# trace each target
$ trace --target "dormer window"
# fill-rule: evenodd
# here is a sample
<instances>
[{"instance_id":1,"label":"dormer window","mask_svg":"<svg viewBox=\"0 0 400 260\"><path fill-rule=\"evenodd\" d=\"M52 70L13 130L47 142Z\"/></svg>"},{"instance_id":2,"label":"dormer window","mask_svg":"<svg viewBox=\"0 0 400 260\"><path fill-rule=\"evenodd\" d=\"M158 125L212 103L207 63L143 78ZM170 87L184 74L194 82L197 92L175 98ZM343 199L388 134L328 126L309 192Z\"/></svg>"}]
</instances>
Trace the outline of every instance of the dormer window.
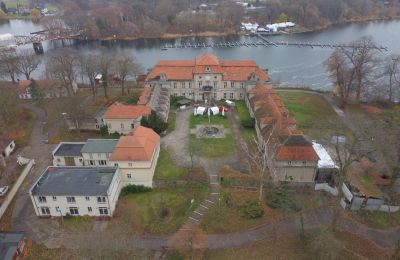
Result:
<instances>
[{"instance_id":1,"label":"dormer window","mask_svg":"<svg viewBox=\"0 0 400 260\"><path fill-rule=\"evenodd\" d=\"M211 69L208 65L205 69L206 74L207 73L210 73L211 71Z\"/></svg>"}]
</instances>

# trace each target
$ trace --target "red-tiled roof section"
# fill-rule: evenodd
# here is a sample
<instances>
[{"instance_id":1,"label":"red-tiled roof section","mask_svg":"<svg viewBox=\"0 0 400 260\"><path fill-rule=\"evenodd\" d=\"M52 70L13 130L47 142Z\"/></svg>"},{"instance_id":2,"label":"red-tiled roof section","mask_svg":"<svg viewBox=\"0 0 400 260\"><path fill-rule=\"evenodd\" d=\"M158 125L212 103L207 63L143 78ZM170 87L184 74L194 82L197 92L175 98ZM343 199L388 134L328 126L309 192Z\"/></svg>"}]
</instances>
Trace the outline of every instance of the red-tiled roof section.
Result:
<instances>
[{"instance_id":1,"label":"red-tiled roof section","mask_svg":"<svg viewBox=\"0 0 400 260\"><path fill-rule=\"evenodd\" d=\"M150 115L151 113L151 109L149 106L141 105L126 105L116 102L114 104L110 106L104 114L103 117L105 119L135 119L141 116L146 115Z\"/></svg>"},{"instance_id":2,"label":"red-tiled roof section","mask_svg":"<svg viewBox=\"0 0 400 260\"><path fill-rule=\"evenodd\" d=\"M148 104L151 94L151 88L149 86L145 86L141 95L139 98L138 102L136 103L139 105L144 105Z\"/></svg>"},{"instance_id":3,"label":"red-tiled roof section","mask_svg":"<svg viewBox=\"0 0 400 260\"><path fill-rule=\"evenodd\" d=\"M131 134L126 136L122 136L118 142L111 156L111 161L151 161L156 147L160 140L160 136L153 131L152 129L140 126L133 130Z\"/></svg>"},{"instance_id":4,"label":"red-tiled roof section","mask_svg":"<svg viewBox=\"0 0 400 260\"><path fill-rule=\"evenodd\" d=\"M164 74L167 80L193 80L193 74L205 72L206 67L210 67L212 73L223 74L223 80L242 81L248 80L254 73L260 80L265 81L269 79L268 74L259 67L254 60L227 60L221 61L214 55L204 53L199 55L193 60L163 60L158 62L147 76L147 80L157 79L159 77Z\"/></svg>"},{"instance_id":5,"label":"red-tiled roof section","mask_svg":"<svg viewBox=\"0 0 400 260\"><path fill-rule=\"evenodd\" d=\"M305 136L303 135L292 134L287 136L282 136L282 139L284 139L283 144L277 152L276 157L277 160L292 160L313 161L317 161L320 159L314 149L311 142L307 140Z\"/></svg>"}]
</instances>

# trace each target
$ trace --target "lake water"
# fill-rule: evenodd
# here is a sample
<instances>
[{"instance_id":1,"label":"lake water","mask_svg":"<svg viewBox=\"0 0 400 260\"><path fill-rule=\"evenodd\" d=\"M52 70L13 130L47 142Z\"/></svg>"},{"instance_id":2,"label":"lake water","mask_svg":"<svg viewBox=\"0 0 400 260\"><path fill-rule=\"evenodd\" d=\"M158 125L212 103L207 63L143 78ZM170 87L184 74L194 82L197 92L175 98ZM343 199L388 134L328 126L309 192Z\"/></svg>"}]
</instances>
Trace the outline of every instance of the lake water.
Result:
<instances>
[{"instance_id":1,"label":"lake water","mask_svg":"<svg viewBox=\"0 0 400 260\"><path fill-rule=\"evenodd\" d=\"M200 53L205 51L215 54L221 59L253 59L263 68L267 68L273 81L294 87L303 86L308 86L314 89L330 89L332 85L325 71L323 64L333 49L286 47L251 47L180 49L160 50L166 44L174 44L202 42L245 41L261 41L255 37L245 36L229 36L227 37L188 37L171 40L145 39L130 41L109 41L105 42L97 41L85 42L63 41L44 42L45 53L67 46L71 46L82 53L106 51L112 53L125 53L134 57L146 69L150 69L159 59L192 59ZM331 27L323 31L290 35L269 36L270 41L334 43L347 43L358 39L364 36L372 36L376 43L389 48L387 52L383 52L382 55L396 53L400 54L400 21L378 21L346 24ZM13 20L0 25L0 33L11 33L15 35L25 35L41 29L40 25L28 20ZM35 76L40 77L41 72L37 72ZM30 49L33 46L25 46Z\"/></svg>"}]
</instances>

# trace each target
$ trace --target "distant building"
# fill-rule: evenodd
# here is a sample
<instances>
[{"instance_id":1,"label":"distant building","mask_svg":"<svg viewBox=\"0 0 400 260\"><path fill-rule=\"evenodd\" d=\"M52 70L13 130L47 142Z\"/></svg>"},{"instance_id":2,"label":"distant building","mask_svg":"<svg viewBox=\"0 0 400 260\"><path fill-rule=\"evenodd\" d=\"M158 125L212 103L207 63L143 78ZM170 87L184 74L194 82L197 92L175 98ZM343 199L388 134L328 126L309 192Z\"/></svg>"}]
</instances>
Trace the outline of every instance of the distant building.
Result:
<instances>
[{"instance_id":1,"label":"distant building","mask_svg":"<svg viewBox=\"0 0 400 260\"><path fill-rule=\"evenodd\" d=\"M154 89L165 89L171 96L182 96L196 101L209 100L233 99L242 100L245 98L247 88L252 87L259 81L265 82L269 80L268 74L257 65L255 61L251 60L220 60L214 55L204 53L199 55L194 60L161 60L155 65L147 76L146 81L146 85Z\"/></svg>"},{"instance_id":2,"label":"distant building","mask_svg":"<svg viewBox=\"0 0 400 260\"><path fill-rule=\"evenodd\" d=\"M108 108L105 112L103 116L103 120L104 124L108 127L108 131L111 133L117 132L121 134L125 134L129 133L136 127L140 126L141 119L145 116L149 116L151 113L151 107L144 105L126 105L116 102Z\"/></svg>"},{"instance_id":3,"label":"distant building","mask_svg":"<svg viewBox=\"0 0 400 260\"><path fill-rule=\"evenodd\" d=\"M69 215L74 216L81 216L86 215L100 217L111 217L114 213L120 190L120 177L118 168L114 167L65 167L49 166L34 184L29 191L30 196L37 216L46 217L56 217Z\"/></svg>"},{"instance_id":4,"label":"distant building","mask_svg":"<svg viewBox=\"0 0 400 260\"><path fill-rule=\"evenodd\" d=\"M25 237L23 232L10 232L0 231L0 259L5 260L17 260L24 259L28 255L32 242L31 240Z\"/></svg>"},{"instance_id":5,"label":"distant building","mask_svg":"<svg viewBox=\"0 0 400 260\"><path fill-rule=\"evenodd\" d=\"M43 98L53 98L66 97L69 95L68 94L64 87L59 82L51 80L35 80L36 83L39 89L43 96ZM18 93L20 99L32 99L32 80L19 80ZM76 83L73 83L73 90L72 90L75 94L78 90L78 87Z\"/></svg>"},{"instance_id":6,"label":"distant building","mask_svg":"<svg viewBox=\"0 0 400 260\"><path fill-rule=\"evenodd\" d=\"M85 118L79 120L78 125L79 123L79 128L80 130L93 131L100 131L100 130L103 125L103 116L107 109L105 108L100 108L96 113L94 116ZM64 117L66 121L69 130L77 130L77 122L76 122L71 118L70 118L68 114L64 114Z\"/></svg>"},{"instance_id":7,"label":"distant building","mask_svg":"<svg viewBox=\"0 0 400 260\"><path fill-rule=\"evenodd\" d=\"M9 157L11 153L15 150L15 144L14 140L7 138L1 138L0 136L0 157L4 157L5 158Z\"/></svg>"},{"instance_id":8,"label":"distant building","mask_svg":"<svg viewBox=\"0 0 400 260\"><path fill-rule=\"evenodd\" d=\"M282 144L278 149L275 156L276 176L272 176L275 182L279 182L310 183L314 183L317 171L319 158L313 147L312 143L306 139L305 135L290 135L288 136L281 136Z\"/></svg>"}]
</instances>

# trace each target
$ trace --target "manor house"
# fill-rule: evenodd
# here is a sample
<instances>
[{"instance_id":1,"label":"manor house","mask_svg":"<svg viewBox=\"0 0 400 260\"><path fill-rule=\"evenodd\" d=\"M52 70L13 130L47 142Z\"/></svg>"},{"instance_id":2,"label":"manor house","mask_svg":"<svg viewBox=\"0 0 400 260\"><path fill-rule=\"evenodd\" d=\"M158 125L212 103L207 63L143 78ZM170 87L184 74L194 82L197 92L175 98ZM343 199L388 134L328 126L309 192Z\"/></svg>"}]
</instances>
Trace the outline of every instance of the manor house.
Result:
<instances>
[{"instance_id":1,"label":"manor house","mask_svg":"<svg viewBox=\"0 0 400 260\"><path fill-rule=\"evenodd\" d=\"M162 89L169 90L169 94L173 96L181 96L198 101L215 99L214 100L226 99L243 100L246 94L246 90L255 86L257 82L265 82L269 81L268 73L262 69L252 60L219 60L215 55L204 53L199 55L194 60L160 60L152 69L146 77L145 85L154 89Z\"/></svg>"}]
</instances>

